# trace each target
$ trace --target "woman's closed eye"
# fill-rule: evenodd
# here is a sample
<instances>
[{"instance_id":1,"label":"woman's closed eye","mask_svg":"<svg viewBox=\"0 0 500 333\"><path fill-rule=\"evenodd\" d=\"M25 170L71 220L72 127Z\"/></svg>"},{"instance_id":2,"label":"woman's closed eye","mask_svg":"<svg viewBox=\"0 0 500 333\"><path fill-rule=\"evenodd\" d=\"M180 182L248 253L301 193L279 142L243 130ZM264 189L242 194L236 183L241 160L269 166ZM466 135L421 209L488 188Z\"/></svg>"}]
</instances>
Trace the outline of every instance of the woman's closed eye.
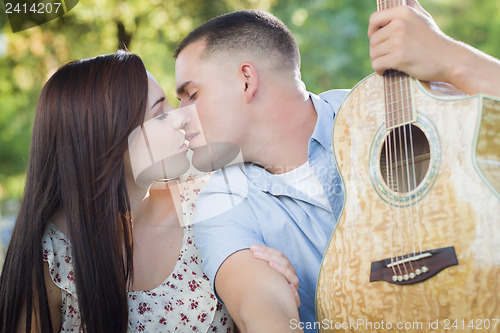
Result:
<instances>
[{"instance_id":1,"label":"woman's closed eye","mask_svg":"<svg viewBox=\"0 0 500 333\"><path fill-rule=\"evenodd\" d=\"M159 106L159 107L155 114L154 118L158 120L162 120L166 118L171 110L168 109L166 105L165 106L163 101Z\"/></svg>"},{"instance_id":2,"label":"woman's closed eye","mask_svg":"<svg viewBox=\"0 0 500 333\"><path fill-rule=\"evenodd\" d=\"M168 112L161 112L159 115L155 116L155 119L158 120L162 120L166 118L167 118L168 114Z\"/></svg>"}]
</instances>

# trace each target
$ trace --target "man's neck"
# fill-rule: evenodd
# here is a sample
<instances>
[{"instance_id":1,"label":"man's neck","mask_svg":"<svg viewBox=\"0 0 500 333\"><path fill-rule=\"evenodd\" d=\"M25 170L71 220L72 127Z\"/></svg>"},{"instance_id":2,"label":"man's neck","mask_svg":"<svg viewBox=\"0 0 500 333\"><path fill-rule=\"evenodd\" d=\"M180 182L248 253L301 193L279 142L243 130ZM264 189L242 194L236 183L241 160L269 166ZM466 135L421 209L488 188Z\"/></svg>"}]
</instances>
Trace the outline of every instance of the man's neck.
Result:
<instances>
[{"instance_id":1,"label":"man's neck","mask_svg":"<svg viewBox=\"0 0 500 333\"><path fill-rule=\"evenodd\" d=\"M245 161L259 164L271 173L276 174L288 172L300 166L306 162L308 158L308 148L309 140L315 128L317 120L317 114L311 99L308 96L305 100L303 96L296 96L296 99L289 99L282 102L277 106L271 104L271 109L268 111L269 117L259 125L254 133L253 141L244 147L243 154Z\"/></svg>"}]
</instances>

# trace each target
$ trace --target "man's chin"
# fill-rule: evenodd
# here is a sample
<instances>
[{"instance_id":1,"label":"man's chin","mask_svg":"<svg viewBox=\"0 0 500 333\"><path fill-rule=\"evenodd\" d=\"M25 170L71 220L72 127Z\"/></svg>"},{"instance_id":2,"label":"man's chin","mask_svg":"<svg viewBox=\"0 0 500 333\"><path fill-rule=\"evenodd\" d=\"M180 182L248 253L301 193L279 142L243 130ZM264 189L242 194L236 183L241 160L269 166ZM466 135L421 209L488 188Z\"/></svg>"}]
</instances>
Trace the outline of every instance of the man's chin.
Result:
<instances>
[{"instance_id":1,"label":"man's chin","mask_svg":"<svg viewBox=\"0 0 500 333\"><path fill-rule=\"evenodd\" d=\"M236 144L225 142L209 142L211 143L196 147L189 146L193 152L192 163L197 170L204 172L211 172L229 165L238 155L241 149Z\"/></svg>"}]
</instances>

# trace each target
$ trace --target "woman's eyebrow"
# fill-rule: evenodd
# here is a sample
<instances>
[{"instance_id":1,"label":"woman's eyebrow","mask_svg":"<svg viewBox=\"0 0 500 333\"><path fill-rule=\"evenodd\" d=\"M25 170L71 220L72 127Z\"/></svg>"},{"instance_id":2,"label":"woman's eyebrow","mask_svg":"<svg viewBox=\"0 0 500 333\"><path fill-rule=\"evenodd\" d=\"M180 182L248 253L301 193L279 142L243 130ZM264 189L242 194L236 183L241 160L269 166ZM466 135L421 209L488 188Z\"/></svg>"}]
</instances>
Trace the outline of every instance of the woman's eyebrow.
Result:
<instances>
[{"instance_id":1,"label":"woman's eyebrow","mask_svg":"<svg viewBox=\"0 0 500 333\"><path fill-rule=\"evenodd\" d=\"M159 98L152 106L151 109L152 109L159 103L163 102L165 99L164 95L163 97Z\"/></svg>"}]
</instances>

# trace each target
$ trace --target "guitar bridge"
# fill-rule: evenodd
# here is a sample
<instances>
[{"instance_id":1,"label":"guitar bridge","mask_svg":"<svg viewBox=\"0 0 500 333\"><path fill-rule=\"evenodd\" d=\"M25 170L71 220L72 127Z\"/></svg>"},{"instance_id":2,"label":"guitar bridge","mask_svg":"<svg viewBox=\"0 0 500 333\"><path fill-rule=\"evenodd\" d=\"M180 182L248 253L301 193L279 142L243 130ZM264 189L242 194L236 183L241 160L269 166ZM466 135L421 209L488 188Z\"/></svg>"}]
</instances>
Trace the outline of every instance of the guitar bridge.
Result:
<instances>
[{"instance_id":1,"label":"guitar bridge","mask_svg":"<svg viewBox=\"0 0 500 333\"><path fill-rule=\"evenodd\" d=\"M370 282L379 281L383 281L399 285L405 285L412 284L424 281L437 274L444 269L454 265L458 265L458 261L455 252L454 247L447 247L436 249L423 252L416 254L409 254L392 258L385 259L371 263Z\"/></svg>"}]
</instances>

